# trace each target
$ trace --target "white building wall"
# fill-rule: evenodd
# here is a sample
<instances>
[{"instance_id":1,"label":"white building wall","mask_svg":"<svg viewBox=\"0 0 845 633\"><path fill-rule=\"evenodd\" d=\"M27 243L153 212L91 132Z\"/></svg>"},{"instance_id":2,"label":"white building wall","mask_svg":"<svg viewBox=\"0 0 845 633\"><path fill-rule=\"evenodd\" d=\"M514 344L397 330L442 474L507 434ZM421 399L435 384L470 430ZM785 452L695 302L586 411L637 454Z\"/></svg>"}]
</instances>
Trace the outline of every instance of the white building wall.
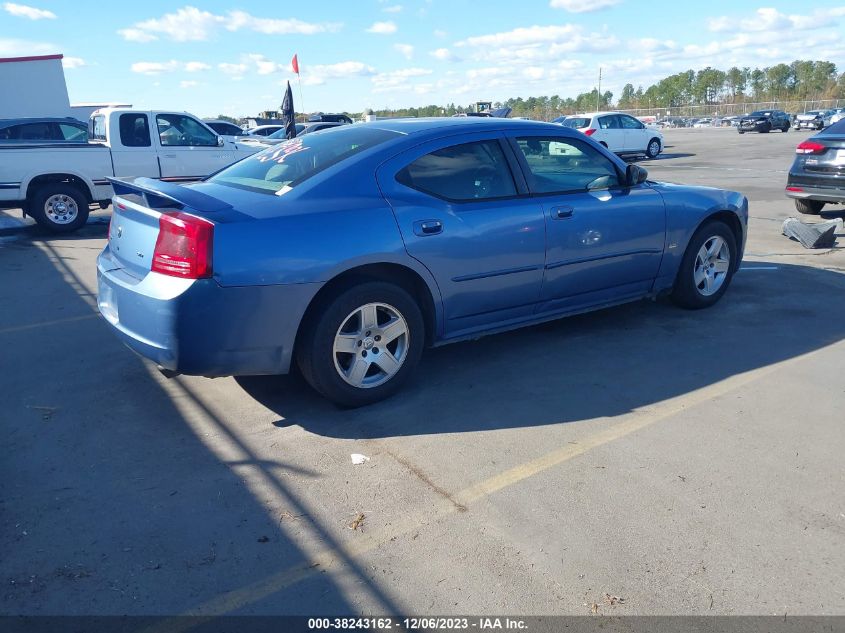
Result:
<instances>
[{"instance_id":1,"label":"white building wall","mask_svg":"<svg viewBox=\"0 0 845 633\"><path fill-rule=\"evenodd\" d=\"M61 59L62 55L0 59L0 119L23 117L66 117L72 115Z\"/></svg>"}]
</instances>

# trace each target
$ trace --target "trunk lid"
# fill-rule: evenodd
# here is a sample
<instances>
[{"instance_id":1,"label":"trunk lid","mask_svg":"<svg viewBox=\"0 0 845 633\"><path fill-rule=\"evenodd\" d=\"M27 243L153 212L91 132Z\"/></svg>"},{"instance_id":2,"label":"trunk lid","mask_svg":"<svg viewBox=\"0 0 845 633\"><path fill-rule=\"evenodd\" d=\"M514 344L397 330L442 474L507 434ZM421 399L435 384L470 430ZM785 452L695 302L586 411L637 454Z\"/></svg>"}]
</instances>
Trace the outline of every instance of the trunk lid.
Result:
<instances>
[{"instance_id":1,"label":"trunk lid","mask_svg":"<svg viewBox=\"0 0 845 633\"><path fill-rule=\"evenodd\" d=\"M134 277L141 279L150 272L156 243L159 233L159 219L164 212L181 211L215 222L231 220L232 207L228 203L183 186L147 178L127 179L109 178L115 193L113 200L113 212L109 230L108 240L111 259L115 268L121 268Z\"/></svg>"}]
</instances>

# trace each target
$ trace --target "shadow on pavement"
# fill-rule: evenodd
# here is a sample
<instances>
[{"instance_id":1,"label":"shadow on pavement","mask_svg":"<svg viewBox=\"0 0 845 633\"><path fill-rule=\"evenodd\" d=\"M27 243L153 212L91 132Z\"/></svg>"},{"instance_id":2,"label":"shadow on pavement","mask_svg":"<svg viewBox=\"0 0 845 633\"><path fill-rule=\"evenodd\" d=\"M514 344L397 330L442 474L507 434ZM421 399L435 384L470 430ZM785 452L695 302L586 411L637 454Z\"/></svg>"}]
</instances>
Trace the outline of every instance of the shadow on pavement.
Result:
<instances>
[{"instance_id":1,"label":"shadow on pavement","mask_svg":"<svg viewBox=\"0 0 845 633\"><path fill-rule=\"evenodd\" d=\"M3 438L0 463L0 615L154 615L182 613L286 569L311 569L311 560L281 526L280 509L257 497L245 474L283 501L284 511L297 518L297 530L322 547L336 549L346 578L387 613L402 612L354 560L346 559L337 543L338 525L330 532L301 501L301 493L284 480L287 476L316 477L311 471L286 465L284 448L278 451L279 459L260 460L236 432L185 385L163 387L143 362L127 350L94 312L89 273L99 248L84 241L84 235L45 242L20 241L0 246L0 370L4 382L0 397L0 432ZM352 614L358 611L330 575L316 573L295 587L264 596L247 607L228 606L236 613L311 614ZM223 438L228 449L224 457L209 437Z\"/></svg>"},{"instance_id":2,"label":"shadow on pavement","mask_svg":"<svg viewBox=\"0 0 845 633\"><path fill-rule=\"evenodd\" d=\"M390 400L357 410L339 410L309 390L300 377L243 377L236 380L252 396L279 415L278 425L296 424L321 435L348 438L371 438L439 433L451 433L577 422L605 416L615 416L699 389L733 376L804 354L845 339L845 322L830 315L845 313L845 275L814 268L767 262L746 263L721 302L709 310L684 311L667 301L635 303L482 339L427 351L412 383Z\"/></svg>"}]
</instances>

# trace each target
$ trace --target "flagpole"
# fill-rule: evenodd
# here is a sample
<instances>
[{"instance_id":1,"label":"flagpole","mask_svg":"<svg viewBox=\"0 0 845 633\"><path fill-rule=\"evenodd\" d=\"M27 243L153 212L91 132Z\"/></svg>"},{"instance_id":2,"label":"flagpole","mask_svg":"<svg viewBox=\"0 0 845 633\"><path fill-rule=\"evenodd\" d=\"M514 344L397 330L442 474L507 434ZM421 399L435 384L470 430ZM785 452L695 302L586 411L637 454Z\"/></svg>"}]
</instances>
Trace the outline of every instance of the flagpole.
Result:
<instances>
[{"instance_id":1,"label":"flagpole","mask_svg":"<svg viewBox=\"0 0 845 633\"><path fill-rule=\"evenodd\" d=\"M306 114L304 106L304 102L302 92L301 82L301 78L299 73L297 73L297 78L300 95L300 103L302 110L303 115L305 116ZM307 121L307 116L306 119Z\"/></svg>"}]
</instances>

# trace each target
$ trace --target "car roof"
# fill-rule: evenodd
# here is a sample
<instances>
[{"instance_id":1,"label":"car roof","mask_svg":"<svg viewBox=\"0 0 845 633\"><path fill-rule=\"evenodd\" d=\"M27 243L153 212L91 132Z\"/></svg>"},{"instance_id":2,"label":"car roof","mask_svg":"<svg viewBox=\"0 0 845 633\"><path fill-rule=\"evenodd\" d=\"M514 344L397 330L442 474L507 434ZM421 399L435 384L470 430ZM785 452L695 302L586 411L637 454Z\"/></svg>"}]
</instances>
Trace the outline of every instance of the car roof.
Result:
<instances>
[{"instance_id":1,"label":"car roof","mask_svg":"<svg viewBox=\"0 0 845 633\"><path fill-rule=\"evenodd\" d=\"M399 133L407 135L420 135L431 134L443 131L454 131L462 129L467 132L491 130L527 130L546 129L559 133L561 126L550 123L518 119L506 119L491 117L433 117L431 118L417 118L387 119L357 124Z\"/></svg>"},{"instance_id":2,"label":"car roof","mask_svg":"<svg viewBox=\"0 0 845 633\"><path fill-rule=\"evenodd\" d=\"M33 123L45 123L54 122L70 124L76 124L81 125L87 128L87 125L83 122L72 117L31 117L29 118L20 118L4 119L0 120L0 126L7 127L14 125Z\"/></svg>"}]
</instances>

